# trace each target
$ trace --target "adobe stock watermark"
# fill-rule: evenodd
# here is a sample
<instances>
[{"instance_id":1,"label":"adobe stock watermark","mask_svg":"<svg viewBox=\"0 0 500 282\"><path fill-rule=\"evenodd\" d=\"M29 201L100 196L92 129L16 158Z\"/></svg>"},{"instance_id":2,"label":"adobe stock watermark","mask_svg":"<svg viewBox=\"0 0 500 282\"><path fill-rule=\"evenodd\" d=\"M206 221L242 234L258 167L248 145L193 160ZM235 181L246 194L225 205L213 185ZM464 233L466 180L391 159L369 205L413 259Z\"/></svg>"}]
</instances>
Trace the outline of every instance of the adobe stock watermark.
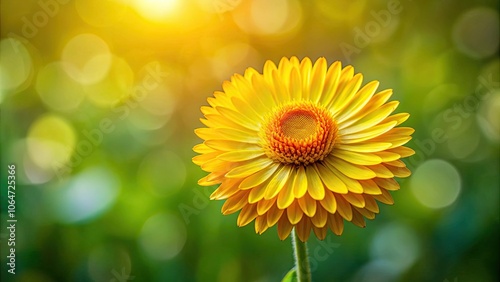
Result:
<instances>
[{"instance_id":1,"label":"adobe stock watermark","mask_svg":"<svg viewBox=\"0 0 500 282\"><path fill-rule=\"evenodd\" d=\"M190 218L191 216L200 214L202 210L206 208L210 201L210 192L205 187L201 188L203 189L197 188L190 189L194 195L190 204L182 203L181 202L178 206L179 211L183 218L186 225L190 223Z\"/></svg>"},{"instance_id":2,"label":"adobe stock watermark","mask_svg":"<svg viewBox=\"0 0 500 282\"><path fill-rule=\"evenodd\" d=\"M222 19L222 14L233 10L243 1L241 0L215 0L213 1L212 2L212 7L217 14L218 14L220 19Z\"/></svg>"},{"instance_id":3,"label":"adobe stock watermark","mask_svg":"<svg viewBox=\"0 0 500 282\"><path fill-rule=\"evenodd\" d=\"M389 0L387 3L387 8L382 10L376 11L372 10L370 13L372 20L367 22L363 27L354 27L354 35L352 44L345 42L340 43L339 47L347 61L350 62L352 54L359 54L363 48L366 48L374 39L380 35L383 28L388 28L394 16L396 16L402 12L403 8L399 0Z\"/></svg>"},{"instance_id":4,"label":"adobe stock watermark","mask_svg":"<svg viewBox=\"0 0 500 282\"><path fill-rule=\"evenodd\" d=\"M164 72L158 62L146 66L146 75L139 84L132 88L130 98L128 98L122 103L117 101L111 109L111 113L120 115L117 118L105 117L100 120L95 128L88 129L84 129L80 132L84 138L78 141L70 158L67 163L53 163L53 169L59 180L63 179L67 175L75 168L81 164L85 158L91 155L98 146L103 142L105 135L112 133L116 129L115 122L126 119L130 115L131 109L136 109L149 93L159 87L162 82L169 76L169 72Z\"/></svg>"},{"instance_id":5,"label":"adobe stock watermark","mask_svg":"<svg viewBox=\"0 0 500 282\"><path fill-rule=\"evenodd\" d=\"M441 112L437 117L442 119L447 127L436 127L431 132L430 137L423 139L417 139L414 141L416 154L406 159L409 170L412 170L416 168L435 152L438 145L447 141L451 138L446 133L445 128L449 128L453 130L458 130L462 125L465 120L474 117L473 113L477 110L481 102L487 99L495 92L500 90L500 81L495 81L492 72L487 75L478 77L478 83L473 93L469 95L459 102Z\"/></svg>"},{"instance_id":6,"label":"adobe stock watermark","mask_svg":"<svg viewBox=\"0 0 500 282\"><path fill-rule=\"evenodd\" d=\"M332 236L326 236L325 240L318 240L319 245L317 245L313 250L309 249L309 259L310 269L311 273L315 272L318 268L321 262L325 261L334 253L336 249L342 245L340 243L336 243L332 241L334 237Z\"/></svg>"},{"instance_id":7,"label":"adobe stock watermark","mask_svg":"<svg viewBox=\"0 0 500 282\"><path fill-rule=\"evenodd\" d=\"M25 42L29 39L33 38L38 34L39 30L45 27L49 23L50 19L55 17L60 11L61 6L68 4L71 0L39 0L37 3L40 9L32 14L31 16L23 16L21 20L23 24L21 28L21 36L14 32L10 32L7 34L8 36ZM13 46L16 51L18 46Z\"/></svg>"},{"instance_id":8,"label":"adobe stock watermark","mask_svg":"<svg viewBox=\"0 0 500 282\"><path fill-rule=\"evenodd\" d=\"M121 272L121 273L117 271L113 268L111 272L114 278L110 279L110 282L123 282L130 281L135 279L135 276L131 276L129 272L127 271L126 271L125 267L122 267Z\"/></svg>"}]
</instances>

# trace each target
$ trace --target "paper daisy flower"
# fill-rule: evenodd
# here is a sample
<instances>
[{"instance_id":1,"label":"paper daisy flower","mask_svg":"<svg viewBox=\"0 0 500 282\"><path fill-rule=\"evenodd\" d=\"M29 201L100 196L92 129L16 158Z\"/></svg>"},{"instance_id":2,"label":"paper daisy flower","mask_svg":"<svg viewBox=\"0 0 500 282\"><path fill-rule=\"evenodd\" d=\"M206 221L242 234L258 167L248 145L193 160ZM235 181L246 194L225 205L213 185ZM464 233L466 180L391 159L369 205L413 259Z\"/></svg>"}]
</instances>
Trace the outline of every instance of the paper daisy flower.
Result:
<instances>
[{"instance_id":1,"label":"paper daisy flower","mask_svg":"<svg viewBox=\"0 0 500 282\"><path fill-rule=\"evenodd\" d=\"M409 141L414 130L407 127L397 127L410 116L406 113L392 114L400 102L395 101L387 102L393 93L390 89L376 93L379 82L375 80L362 86L363 74L355 74L352 66L342 67L338 61L328 67L325 58L320 58L313 64L308 57L300 61L295 57L282 59L277 67L272 61L266 61L262 74L250 67L243 75L235 74L230 81L224 81L222 92L217 91L208 100L209 106L201 106L204 127L194 131L204 142L194 147L194 151L201 154L193 158L193 162L210 174L199 180L199 184L205 186L219 185L210 198L225 201L221 211L225 215L239 211L237 226L244 226L255 220L255 231L260 234L277 224L279 238L283 240L288 237L294 226L300 240L306 242L312 229L319 239L324 239L329 228L338 236L343 232L344 221L349 221L361 227L365 226L365 218L373 219L379 211L378 202L394 204L390 192L400 188L394 177L407 177L411 173L400 159L414 154L413 150L403 145Z\"/></svg>"}]
</instances>

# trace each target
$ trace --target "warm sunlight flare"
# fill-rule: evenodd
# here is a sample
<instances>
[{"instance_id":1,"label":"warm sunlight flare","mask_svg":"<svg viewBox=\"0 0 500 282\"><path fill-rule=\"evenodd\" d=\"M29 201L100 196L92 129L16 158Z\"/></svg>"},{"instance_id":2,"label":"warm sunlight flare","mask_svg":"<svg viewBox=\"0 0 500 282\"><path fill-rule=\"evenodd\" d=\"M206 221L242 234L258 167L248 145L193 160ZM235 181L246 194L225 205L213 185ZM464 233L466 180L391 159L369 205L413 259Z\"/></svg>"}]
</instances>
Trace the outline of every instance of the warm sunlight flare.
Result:
<instances>
[{"instance_id":1,"label":"warm sunlight flare","mask_svg":"<svg viewBox=\"0 0 500 282\"><path fill-rule=\"evenodd\" d=\"M152 21L159 22L165 21L167 17L175 12L179 5L179 0L136 0L134 4L138 12L145 18Z\"/></svg>"}]
</instances>

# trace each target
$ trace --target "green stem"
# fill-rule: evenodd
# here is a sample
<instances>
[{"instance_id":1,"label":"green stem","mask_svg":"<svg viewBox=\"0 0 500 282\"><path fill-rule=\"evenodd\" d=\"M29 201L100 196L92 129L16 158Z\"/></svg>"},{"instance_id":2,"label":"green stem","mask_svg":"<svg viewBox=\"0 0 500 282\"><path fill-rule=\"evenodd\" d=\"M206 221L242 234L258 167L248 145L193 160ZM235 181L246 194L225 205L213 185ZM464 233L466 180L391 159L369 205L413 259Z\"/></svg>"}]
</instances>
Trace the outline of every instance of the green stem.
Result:
<instances>
[{"instance_id":1,"label":"green stem","mask_svg":"<svg viewBox=\"0 0 500 282\"><path fill-rule=\"evenodd\" d=\"M308 255L307 247L306 243L301 241L298 237L295 228L292 231L292 242L294 250L295 263L295 267L297 276L297 282L312 282L311 277L309 260Z\"/></svg>"}]
</instances>

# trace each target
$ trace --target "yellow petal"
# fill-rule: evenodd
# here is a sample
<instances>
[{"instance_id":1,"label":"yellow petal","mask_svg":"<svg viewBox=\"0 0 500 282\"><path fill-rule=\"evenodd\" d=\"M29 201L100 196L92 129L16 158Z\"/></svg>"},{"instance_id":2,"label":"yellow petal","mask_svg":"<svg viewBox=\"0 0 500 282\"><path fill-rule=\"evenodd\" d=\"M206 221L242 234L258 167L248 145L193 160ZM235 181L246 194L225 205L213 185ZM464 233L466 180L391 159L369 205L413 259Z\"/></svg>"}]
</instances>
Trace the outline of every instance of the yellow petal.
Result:
<instances>
[{"instance_id":1,"label":"yellow petal","mask_svg":"<svg viewBox=\"0 0 500 282\"><path fill-rule=\"evenodd\" d=\"M260 158L262 159L257 159L246 162L248 163L242 164L230 170L225 176L229 178L240 178L247 177L257 172L257 171L269 169L268 168L273 165L273 161L267 158Z\"/></svg>"},{"instance_id":2,"label":"yellow petal","mask_svg":"<svg viewBox=\"0 0 500 282\"><path fill-rule=\"evenodd\" d=\"M387 117L384 121L384 122L395 121L397 121L397 124L395 125L398 125L402 123L408 119L410 115L407 113L400 113Z\"/></svg>"},{"instance_id":3,"label":"yellow petal","mask_svg":"<svg viewBox=\"0 0 500 282\"><path fill-rule=\"evenodd\" d=\"M340 61L336 61L329 67L326 76L323 90L321 95L319 99L319 104L326 105L331 104L332 98L333 98L339 83L340 76L341 70L341 63Z\"/></svg>"},{"instance_id":4,"label":"yellow petal","mask_svg":"<svg viewBox=\"0 0 500 282\"><path fill-rule=\"evenodd\" d=\"M288 218L291 224L294 225L298 223L302 218L303 216L303 212L298 203L293 203L286 209Z\"/></svg>"},{"instance_id":5,"label":"yellow petal","mask_svg":"<svg viewBox=\"0 0 500 282\"><path fill-rule=\"evenodd\" d=\"M354 99L343 109L339 113L336 118L337 122L341 123L345 120L356 114L368 103L375 92L379 85L379 81L371 81L356 93L356 99Z\"/></svg>"},{"instance_id":6,"label":"yellow petal","mask_svg":"<svg viewBox=\"0 0 500 282\"><path fill-rule=\"evenodd\" d=\"M249 192L247 191L240 191L234 195L226 200L221 209L221 212L225 215L227 215L235 212L241 209L246 205L248 204L248 196Z\"/></svg>"},{"instance_id":7,"label":"yellow petal","mask_svg":"<svg viewBox=\"0 0 500 282\"><path fill-rule=\"evenodd\" d=\"M276 200L276 198L274 198L269 200L263 199L257 202L257 211L259 215L263 215L275 204Z\"/></svg>"},{"instance_id":8,"label":"yellow petal","mask_svg":"<svg viewBox=\"0 0 500 282\"><path fill-rule=\"evenodd\" d=\"M354 193L358 193L358 194L363 192L363 189L361 185L358 181L358 180L353 179L346 176L339 171L332 167L330 167L337 177L344 183L348 190L349 191Z\"/></svg>"},{"instance_id":9,"label":"yellow petal","mask_svg":"<svg viewBox=\"0 0 500 282\"><path fill-rule=\"evenodd\" d=\"M399 160L396 160L392 161L388 161L383 163L390 166L392 166L402 168L406 167L406 165L403 161Z\"/></svg>"},{"instance_id":10,"label":"yellow petal","mask_svg":"<svg viewBox=\"0 0 500 282\"><path fill-rule=\"evenodd\" d=\"M344 223L342 217L338 214L340 213L336 213L334 214L329 214L329 217L328 224L331 230L337 235L341 235L343 231L344 225Z\"/></svg>"},{"instance_id":11,"label":"yellow petal","mask_svg":"<svg viewBox=\"0 0 500 282\"><path fill-rule=\"evenodd\" d=\"M392 145L391 143L387 142L370 142L366 143L360 143L346 144L340 143L342 144L336 144L335 147L343 150L356 152L365 153L377 152L382 151L391 147Z\"/></svg>"},{"instance_id":12,"label":"yellow petal","mask_svg":"<svg viewBox=\"0 0 500 282\"><path fill-rule=\"evenodd\" d=\"M377 184L372 180L360 180L359 182L363 188L363 193L373 195L378 195L382 193L381 190Z\"/></svg>"},{"instance_id":13,"label":"yellow petal","mask_svg":"<svg viewBox=\"0 0 500 282\"><path fill-rule=\"evenodd\" d=\"M315 215L311 219L311 223L315 226L319 228L326 226L328 217L328 215L327 211L320 206L317 211Z\"/></svg>"},{"instance_id":14,"label":"yellow petal","mask_svg":"<svg viewBox=\"0 0 500 282\"><path fill-rule=\"evenodd\" d=\"M330 213L335 213L337 209L337 204L335 198L335 197L332 192L328 191L325 192L325 196L324 198L320 203L323 208Z\"/></svg>"},{"instance_id":15,"label":"yellow petal","mask_svg":"<svg viewBox=\"0 0 500 282\"><path fill-rule=\"evenodd\" d=\"M362 194L349 193L347 194L340 195L348 202L353 206L361 208L364 208L365 204L365 202Z\"/></svg>"},{"instance_id":16,"label":"yellow petal","mask_svg":"<svg viewBox=\"0 0 500 282\"><path fill-rule=\"evenodd\" d=\"M293 202L294 199L293 188L289 180L289 182L285 184L278 195L277 204L278 208L281 209L285 209L289 207Z\"/></svg>"},{"instance_id":17,"label":"yellow petal","mask_svg":"<svg viewBox=\"0 0 500 282\"><path fill-rule=\"evenodd\" d=\"M299 198L303 197L306 192L308 188L308 183L307 178L306 171L303 166L301 166L297 169L293 182L293 191L295 198Z\"/></svg>"},{"instance_id":18,"label":"yellow petal","mask_svg":"<svg viewBox=\"0 0 500 282\"><path fill-rule=\"evenodd\" d=\"M329 157L325 160L349 178L354 179L360 180L369 179L373 178L377 176L371 169L365 166L353 164L338 158Z\"/></svg>"},{"instance_id":19,"label":"yellow petal","mask_svg":"<svg viewBox=\"0 0 500 282\"><path fill-rule=\"evenodd\" d=\"M261 234L267 230L268 229L267 220L266 216L257 216L255 220L255 230L257 234Z\"/></svg>"},{"instance_id":20,"label":"yellow petal","mask_svg":"<svg viewBox=\"0 0 500 282\"><path fill-rule=\"evenodd\" d=\"M241 183L239 187L240 189L244 190L252 188L257 186L263 183L267 180L273 175L280 165L276 163L272 163L265 169L260 170L249 176L244 179Z\"/></svg>"},{"instance_id":21,"label":"yellow petal","mask_svg":"<svg viewBox=\"0 0 500 282\"><path fill-rule=\"evenodd\" d=\"M300 72L302 80L302 98L305 100L309 100L310 94L310 83L311 77L312 63L309 57L305 57L301 62L300 67Z\"/></svg>"},{"instance_id":22,"label":"yellow petal","mask_svg":"<svg viewBox=\"0 0 500 282\"><path fill-rule=\"evenodd\" d=\"M315 103L319 102L320 97L322 93L325 82L326 72L327 74L327 62L324 57L320 57L315 63L313 67L311 72L310 85L310 100Z\"/></svg>"},{"instance_id":23,"label":"yellow petal","mask_svg":"<svg viewBox=\"0 0 500 282\"><path fill-rule=\"evenodd\" d=\"M281 240L285 240L290 234L290 233L292 230L293 226L289 221L287 216L285 215L284 215L279 219L277 228L278 230L278 235Z\"/></svg>"},{"instance_id":24,"label":"yellow petal","mask_svg":"<svg viewBox=\"0 0 500 282\"><path fill-rule=\"evenodd\" d=\"M389 162L394 161L400 159L401 156L398 154L391 152L387 151L384 151L380 152L376 152L375 154L381 158L383 162Z\"/></svg>"},{"instance_id":25,"label":"yellow petal","mask_svg":"<svg viewBox=\"0 0 500 282\"><path fill-rule=\"evenodd\" d=\"M288 92L288 90L282 81L279 76L278 71L273 71L272 73L274 89L274 92L277 98L278 103L281 103L286 102L290 100L290 96Z\"/></svg>"},{"instance_id":26,"label":"yellow petal","mask_svg":"<svg viewBox=\"0 0 500 282\"><path fill-rule=\"evenodd\" d=\"M250 191L249 197L248 198L248 202L251 204L264 200L263 198L267 187L267 183L264 183L252 188Z\"/></svg>"},{"instance_id":27,"label":"yellow petal","mask_svg":"<svg viewBox=\"0 0 500 282\"><path fill-rule=\"evenodd\" d=\"M215 150L224 151L245 150L249 150L258 151L262 150L259 145L243 142L226 140L222 139L218 140L208 140L204 142L205 145Z\"/></svg>"},{"instance_id":28,"label":"yellow petal","mask_svg":"<svg viewBox=\"0 0 500 282\"><path fill-rule=\"evenodd\" d=\"M224 161L222 161L217 159L213 159L211 160L206 162L202 164L201 163L201 168L205 171L210 172L223 171L227 171L234 167L234 165L235 164Z\"/></svg>"},{"instance_id":29,"label":"yellow petal","mask_svg":"<svg viewBox=\"0 0 500 282\"><path fill-rule=\"evenodd\" d=\"M351 131L351 128L348 128L341 130L341 136L343 143L356 143L365 141L379 136L385 133L390 130L396 125L396 121L392 121L390 122L381 124L360 130L361 131Z\"/></svg>"},{"instance_id":30,"label":"yellow petal","mask_svg":"<svg viewBox=\"0 0 500 282\"><path fill-rule=\"evenodd\" d=\"M211 194L210 198L219 200L226 199L232 196L241 190L238 189L239 182L242 180L236 179L224 179L223 183Z\"/></svg>"},{"instance_id":31,"label":"yellow petal","mask_svg":"<svg viewBox=\"0 0 500 282\"><path fill-rule=\"evenodd\" d=\"M386 166L392 173L395 177L403 178L408 177L411 175L411 171L408 168L404 167L399 167L393 166L387 165L389 166Z\"/></svg>"},{"instance_id":32,"label":"yellow petal","mask_svg":"<svg viewBox=\"0 0 500 282\"><path fill-rule=\"evenodd\" d=\"M231 120L240 125L244 127L252 130L259 131L260 129L259 122L257 121L251 120L250 118L243 115L239 112L226 107L220 107L222 106L216 107L216 108L220 115L227 119Z\"/></svg>"},{"instance_id":33,"label":"yellow petal","mask_svg":"<svg viewBox=\"0 0 500 282\"><path fill-rule=\"evenodd\" d=\"M210 186L221 183L223 181L225 172L213 172L208 175L202 178L198 181L198 184L202 186Z\"/></svg>"},{"instance_id":34,"label":"yellow petal","mask_svg":"<svg viewBox=\"0 0 500 282\"><path fill-rule=\"evenodd\" d=\"M275 107L276 103L276 102L274 98L273 90L271 85L267 83L263 76L259 75L257 76L253 76L252 79L252 85L255 91L255 93L259 93L259 95L255 95L255 98L261 100L261 103L269 108Z\"/></svg>"},{"instance_id":35,"label":"yellow petal","mask_svg":"<svg viewBox=\"0 0 500 282\"><path fill-rule=\"evenodd\" d=\"M352 125L349 126L349 132L357 132L369 128L373 127L381 122L395 110L400 103L397 101L392 101L388 103L367 114ZM342 130L348 127L344 127L344 124L339 124L339 128ZM393 124L397 124L394 121Z\"/></svg>"},{"instance_id":36,"label":"yellow petal","mask_svg":"<svg viewBox=\"0 0 500 282\"><path fill-rule=\"evenodd\" d=\"M276 205L273 205L269 210L267 213L267 223L269 227L270 227L276 224L277 223L283 215L286 219L287 217L287 215L282 213L284 213L284 210L280 209L278 209Z\"/></svg>"},{"instance_id":37,"label":"yellow petal","mask_svg":"<svg viewBox=\"0 0 500 282\"><path fill-rule=\"evenodd\" d=\"M337 202L337 211L342 217L348 221L351 221L352 219L352 208L350 204L341 196L343 195L339 195L335 197Z\"/></svg>"},{"instance_id":38,"label":"yellow petal","mask_svg":"<svg viewBox=\"0 0 500 282\"><path fill-rule=\"evenodd\" d=\"M394 175L387 167L382 164L378 165L369 166L369 169L373 171L376 175L376 177L381 178L393 178L394 176Z\"/></svg>"},{"instance_id":39,"label":"yellow petal","mask_svg":"<svg viewBox=\"0 0 500 282\"><path fill-rule=\"evenodd\" d=\"M230 162L238 162L245 161L257 158L262 156L265 154L262 150L258 151L246 150L236 150L238 151L233 151L224 153L217 156L217 159Z\"/></svg>"},{"instance_id":40,"label":"yellow petal","mask_svg":"<svg viewBox=\"0 0 500 282\"><path fill-rule=\"evenodd\" d=\"M328 168L321 164L317 164L317 168L321 179L325 185L330 191L338 193L344 194L348 192L348 190L344 182L340 180L336 174L334 173Z\"/></svg>"},{"instance_id":41,"label":"yellow petal","mask_svg":"<svg viewBox=\"0 0 500 282\"><path fill-rule=\"evenodd\" d=\"M332 152L333 155L346 161L354 164L363 165L372 165L379 164L382 162L382 158L375 153L360 153L352 151L349 151L341 149L337 149Z\"/></svg>"},{"instance_id":42,"label":"yellow petal","mask_svg":"<svg viewBox=\"0 0 500 282\"><path fill-rule=\"evenodd\" d=\"M193 163L200 166L204 163L214 159L220 155L222 153L218 151L214 151L216 152L207 153L202 155L198 155L192 158Z\"/></svg>"},{"instance_id":43,"label":"yellow petal","mask_svg":"<svg viewBox=\"0 0 500 282\"><path fill-rule=\"evenodd\" d=\"M368 195L364 195L365 201L365 208L370 211L374 213L379 213L379 208L374 198Z\"/></svg>"},{"instance_id":44,"label":"yellow petal","mask_svg":"<svg viewBox=\"0 0 500 282\"><path fill-rule=\"evenodd\" d=\"M326 227L319 228L313 225L313 230L316 236L319 240L324 240L326 238L327 232L328 227L324 226Z\"/></svg>"},{"instance_id":45,"label":"yellow petal","mask_svg":"<svg viewBox=\"0 0 500 282\"><path fill-rule=\"evenodd\" d=\"M374 219L375 217L375 213L366 209L363 208L359 208L355 207L354 209L358 212L364 217L370 219Z\"/></svg>"},{"instance_id":46,"label":"yellow petal","mask_svg":"<svg viewBox=\"0 0 500 282\"><path fill-rule=\"evenodd\" d=\"M352 125L357 122L368 114L379 110L382 105L391 97L392 93L392 89L387 89L380 92L372 96L370 100L357 114L353 115L348 119L339 124L340 128L345 128Z\"/></svg>"},{"instance_id":47,"label":"yellow petal","mask_svg":"<svg viewBox=\"0 0 500 282\"><path fill-rule=\"evenodd\" d=\"M291 70L289 81L290 82L289 86L289 90L291 99L296 100L298 101L302 99L302 83L300 75L298 70L294 66Z\"/></svg>"},{"instance_id":48,"label":"yellow petal","mask_svg":"<svg viewBox=\"0 0 500 282\"><path fill-rule=\"evenodd\" d=\"M310 217L314 216L314 215L316 211L316 200L312 199L308 193L306 193L303 197L298 199L298 203L300 207L304 213L305 214Z\"/></svg>"},{"instance_id":49,"label":"yellow petal","mask_svg":"<svg viewBox=\"0 0 500 282\"><path fill-rule=\"evenodd\" d=\"M336 110L334 117L336 118L349 103L351 103L354 97L358 91L362 83L363 78L362 74L358 73L349 81L348 81L344 88L342 83L339 86L339 91L340 93L334 104L330 107Z\"/></svg>"},{"instance_id":50,"label":"yellow petal","mask_svg":"<svg viewBox=\"0 0 500 282\"><path fill-rule=\"evenodd\" d=\"M264 197L266 199L270 199L275 197L282 189L285 184L289 181L289 177L291 172L291 168L288 166L282 166L274 175L271 180L267 187Z\"/></svg>"},{"instance_id":51,"label":"yellow petal","mask_svg":"<svg viewBox=\"0 0 500 282\"><path fill-rule=\"evenodd\" d=\"M388 150L388 152L390 152L398 154L403 158L411 156L415 154L415 151L412 149L407 147L401 146L399 147L393 148Z\"/></svg>"},{"instance_id":52,"label":"yellow petal","mask_svg":"<svg viewBox=\"0 0 500 282\"><path fill-rule=\"evenodd\" d=\"M360 227L364 228L366 225L366 223L363 216L356 210L354 208L353 213L353 217L351 222Z\"/></svg>"},{"instance_id":53,"label":"yellow petal","mask_svg":"<svg viewBox=\"0 0 500 282\"><path fill-rule=\"evenodd\" d=\"M243 208L240 213L237 220L237 225L240 227L244 226L248 224L256 218L258 214L257 215L256 205L254 204L250 204L243 207Z\"/></svg>"},{"instance_id":54,"label":"yellow petal","mask_svg":"<svg viewBox=\"0 0 500 282\"><path fill-rule=\"evenodd\" d=\"M310 219L307 217L303 217L302 219L295 227L296 232L298 237L302 242L306 242L308 239L309 238L312 226Z\"/></svg>"},{"instance_id":55,"label":"yellow petal","mask_svg":"<svg viewBox=\"0 0 500 282\"><path fill-rule=\"evenodd\" d=\"M392 191L399 190L400 188L399 184L392 178L375 178L374 180L375 182L378 186L390 191Z\"/></svg>"},{"instance_id":56,"label":"yellow petal","mask_svg":"<svg viewBox=\"0 0 500 282\"><path fill-rule=\"evenodd\" d=\"M202 143L203 144L198 144L193 147L193 151L200 154L205 154L214 152L215 151L211 148Z\"/></svg>"},{"instance_id":57,"label":"yellow petal","mask_svg":"<svg viewBox=\"0 0 500 282\"><path fill-rule=\"evenodd\" d=\"M382 190L382 194L380 195L375 195L373 196L376 200L381 202L385 204L391 205L394 204L394 201L390 193L386 190Z\"/></svg>"},{"instance_id":58,"label":"yellow petal","mask_svg":"<svg viewBox=\"0 0 500 282\"><path fill-rule=\"evenodd\" d=\"M314 167L310 165L306 167L307 181L307 190L312 198L316 200L321 200L323 199L325 194L324 187L321 181L321 179L315 167Z\"/></svg>"}]
</instances>

